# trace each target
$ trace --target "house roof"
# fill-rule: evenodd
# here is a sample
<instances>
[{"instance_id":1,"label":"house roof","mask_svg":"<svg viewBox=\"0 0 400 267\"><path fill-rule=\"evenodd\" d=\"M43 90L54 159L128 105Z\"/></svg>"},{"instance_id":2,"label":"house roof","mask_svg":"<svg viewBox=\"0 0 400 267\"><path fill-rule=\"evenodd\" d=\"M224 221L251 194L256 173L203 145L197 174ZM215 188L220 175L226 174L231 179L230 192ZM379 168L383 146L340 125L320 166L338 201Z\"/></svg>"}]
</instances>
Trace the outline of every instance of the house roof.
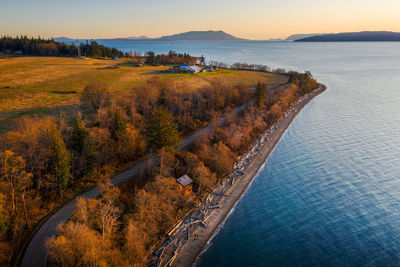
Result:
<instances>
[{"instance_id":1,"label":"house roof","mask_svg":"<svg viewBox=\"0 0 400 267\"><path fill-rule=\"evenodd\" d=\"M190 66L189 70L190 69L194 71L195 71L199 72L203 69L197 66Z\"/></svg>"},{"instance_id":2,"label":"house roof","mask_svg":"<svg viewBox=\"0 0 400 267\"><path fill-rule=\"evenodd\" d=\"M178 182L184 187L185 187L193 182L193 180L186 174L177 179Z\"/></svg>"}]
</instances>

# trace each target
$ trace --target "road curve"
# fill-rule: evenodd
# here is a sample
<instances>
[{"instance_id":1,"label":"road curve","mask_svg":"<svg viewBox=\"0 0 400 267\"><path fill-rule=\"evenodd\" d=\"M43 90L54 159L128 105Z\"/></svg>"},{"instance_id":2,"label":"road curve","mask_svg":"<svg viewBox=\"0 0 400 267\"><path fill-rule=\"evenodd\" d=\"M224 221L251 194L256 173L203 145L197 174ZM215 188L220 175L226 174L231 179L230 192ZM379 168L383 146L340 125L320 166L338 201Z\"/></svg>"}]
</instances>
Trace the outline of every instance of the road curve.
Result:
<instances>
[{"instance_id":1,"label":"road curve","mask_svg":"<svg viewBox=\"0 0 400 267\"><path fill-rule=\"evenodd\" d=\"M57 226L61 223L66 222L72 215L76 208L77 197L75 197L44 222L34 236L27 248L23 257L21 264L22 267L42 267L46 265L46 263L48 252L46 245L46 241L51 237L58 233ZM131 179L142 170L154 165L157 161L155 156L145 160L117 175L110 179L113 185L118 185ZM200 136L211 130L212 127L209 125L199 130L182 141L178 147L178 149L183 149L192 143ZM98 188L96 187L78 196L88 199L97 197L99 194ZM241 112L249 105L254 102L250 102L235 109L230 113L235 115ZM218 119L217 124L219 125L226 121L226 117Z\"/></svg>"}]
</instances>

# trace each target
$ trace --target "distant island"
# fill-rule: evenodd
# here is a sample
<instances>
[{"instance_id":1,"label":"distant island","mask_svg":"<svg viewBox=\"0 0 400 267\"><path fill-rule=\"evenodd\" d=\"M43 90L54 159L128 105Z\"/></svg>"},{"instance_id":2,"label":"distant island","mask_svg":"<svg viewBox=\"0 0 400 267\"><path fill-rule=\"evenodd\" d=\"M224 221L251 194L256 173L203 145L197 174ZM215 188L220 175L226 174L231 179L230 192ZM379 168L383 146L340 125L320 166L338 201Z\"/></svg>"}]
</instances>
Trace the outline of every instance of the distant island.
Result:
<instances>
[{"instance_id":1,"label":"distant island","mask_svg":"<svg viewBox=\"0 0 400 267\"><path fill-rule=\"evenodd\" d=\"M237 40L244 40L246 39L239 38L229 34L223 31L188 31L190 32L186 32L167 36L163 36L157 40L166 41L188 40L208 40L216 41Z\"/></svg>"},{"instance_id":2,"label":"distant island","mask_svg":"<svg viewBox=\"0 0 400 267\"><path fill-rule=\"evenodd\" d=\"M328 34L313 36L296 40L294 42L378 42L400 41L400 33L393 32L387 31L365 31L361 32L353 32L333 34Z\"/></svg>"},{"instance_id":3,"label":"distant island","mask_svg":"<svg viewBox=\"0 0 400 267\"><path fill-rule=\"evenodd\" d=\"M295 34L291 35L285 39L283 40L288 41L295 41L297 40L306 38L311 37L323 35L326 35L322 33L315 33L313 34Z\"/></svg>"},{"instance_id":4,"label":"distant island","mask_svg":"<svg viewBox=\"0 0 400 267\"><path fill-rule=\"evenodd\" d=\"M214 31L208 30L210 31L192 31L170 35L164 36L157 38L149 38L145 36L136 37L116 38L96 39L94 40L107 41L232 41L247 40L245 39L236 37L221 30L219 31ZM55 41L67 43L76 42L76 39L65 37L58 37L54 38ZM81 40L86 40L85 38L81 38Z\"/></svg>"},{"instance_id":5,"label":"distant island","mask_svg":"<svg viewBox=\"0 0 400 267\"><path fill-rule=\"evenodd\" d=\"M285 39L276 38L267 40L268 41L311 42L346 42L381 41L400 41L400 33L387 31L364 31L362 32L354 32L331 34L321 33L299 34L295 34L291 35ZM221 30L219 31L210 31L192 31L170 35L163 36L158 38L150 38L146 36L131 37L98 39L80 38L81 42L86 40L103 41L182 41L243 41L249 39L240 38L227 33ZM76 39L65 37L55 37L55 41L69 44L76 43Z\"/></svg>"}]
</instances>

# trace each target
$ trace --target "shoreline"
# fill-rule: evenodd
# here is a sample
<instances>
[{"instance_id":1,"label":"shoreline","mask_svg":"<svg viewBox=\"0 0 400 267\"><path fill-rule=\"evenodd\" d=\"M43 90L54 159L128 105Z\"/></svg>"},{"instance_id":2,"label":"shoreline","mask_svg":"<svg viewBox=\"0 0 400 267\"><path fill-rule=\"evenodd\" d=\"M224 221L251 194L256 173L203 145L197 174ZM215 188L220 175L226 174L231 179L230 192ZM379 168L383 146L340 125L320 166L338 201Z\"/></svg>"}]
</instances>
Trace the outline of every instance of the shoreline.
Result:
<instances>
[{"instance_id":1,"label":"shoreline","mask_svg":"<svg viewBox=\"0 0 400 267\"><path fill-rule=\"evenodd\" d=\"M159 258L156 266L195 266L199 258L208 248L213 239L218 233L225 223L227 219L252 183L254 179L267 162L269 156L279 142L281 138L296 117L300 112L312 99L326 90L326 86L319 83L319 88L312 92L304 96L296 103L294 107L286 111L283 117L263 134L251 147L249 152L240 157L240 161L234 165L234 173L230 175L228 179L216 187L207 197L205 201L201 204L199 208L181 220L179 224L169 233L170 239L164 243L156 253Z\"/></svg>"}]
</instances>

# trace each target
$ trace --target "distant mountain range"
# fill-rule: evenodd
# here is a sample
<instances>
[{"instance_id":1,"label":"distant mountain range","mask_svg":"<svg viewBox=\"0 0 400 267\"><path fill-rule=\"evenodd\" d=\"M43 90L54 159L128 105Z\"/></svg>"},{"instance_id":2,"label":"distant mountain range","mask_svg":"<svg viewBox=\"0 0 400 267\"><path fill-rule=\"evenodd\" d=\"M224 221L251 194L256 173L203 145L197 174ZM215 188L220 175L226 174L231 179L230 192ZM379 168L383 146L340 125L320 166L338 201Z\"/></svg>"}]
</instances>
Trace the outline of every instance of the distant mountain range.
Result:
<instances>
[{"instance_id":1,"label":"distant mountain range","mask_svg":"<svg viewBox=\"0 0 400 267\"><path fill-rule=\"evenodd\" d=\"M365 42L370 41L368 42L387 41L400 41L400 33L393 32L387 31L364 31L362 32L353 32L333 34L327 34L315 36L295 40L295 42Z\"/></svg>"},{"instance_id":2,"label":"distant mountain range","mask_svg":"<svg viewBox=\"0 0 400 267\"><path fill-rule=\"evenodd\" d=\"M146 36L140 36L138 37L128 37L124 39L137 40L151 39Z\"/></svg>"},{"instance_id":3,"label":"distant mountain range","mask_svg":"<svg viewBox=\"0 0 400 267\"><path fill-rule=\"evenodd\" d=\"M190 31L187 32L165 36L158 38L149 38L145 36L135 37L118 38L102 39L96 39L94 40L109 41L192 41L190 40L197 41L232 41L245 40L247 39L238 38L223 31ZM68 42L66 43L76 42L76 39L72 39L67 37L56 37L55 40L59 42ZM82 38L81 40L87 40Z\"/></svg>"},{"instance_id":4,"label":"distant mountain range","mask_svg":"<svg viewBox=\"0 0 400 267\"><path fill-rule=\"evenodd\" d=\"M66 37L57 37L53 39L57 42L70 43L75 42L78 40Z\"/></svg>"},{"instance_id":5,"label":"distant mountain range","mask_svg":"<svg viewBox=\"0 0 400 267\"><path fill-rule=\"evenodd\" d=\"M400 41L400 33L385 31L365 31L361 32L354 32L331 34L316 33L312 34L294 34L284 39L271 39L268 41L283 41L306 42L335 42L358 41L358 42L365 41ZM100 39L94 39L100 41L235 41L248 40L246 39L236 37L223 31L191 31L182 33L165 36L158 38L149 38L145 36L120 38ZM59 42L70 43L76 43L76 39L65 37L56 37L55 40ZM81 42L86 40L85 38L80 38ZM86 39L91 40L93 39Z\"/></svg>"}]
</instances>

